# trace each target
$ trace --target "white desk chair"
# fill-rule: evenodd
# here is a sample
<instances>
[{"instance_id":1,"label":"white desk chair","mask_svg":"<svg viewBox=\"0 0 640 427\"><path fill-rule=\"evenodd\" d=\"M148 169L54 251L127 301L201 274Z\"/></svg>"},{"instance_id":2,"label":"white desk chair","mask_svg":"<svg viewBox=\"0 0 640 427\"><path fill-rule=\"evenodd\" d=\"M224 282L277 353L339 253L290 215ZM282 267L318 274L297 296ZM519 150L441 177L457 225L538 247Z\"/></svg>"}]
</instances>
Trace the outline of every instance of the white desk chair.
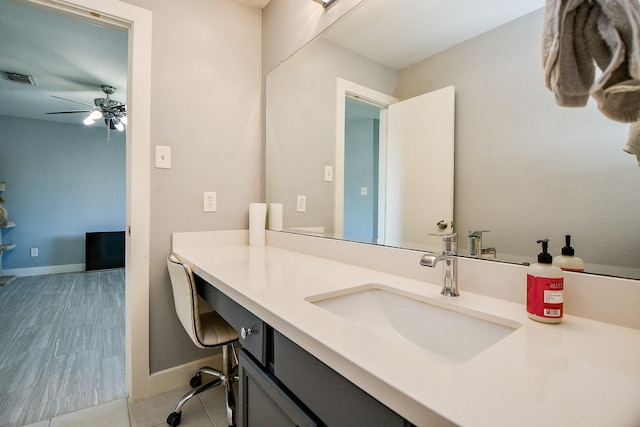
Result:
<instances>
[{"instance_id":1,"label":"white desk chair","mask_svg":"<svg viewBox=\"0 0 640 427\"><path fill-rule=\"evenodd\" d=\"M209 348L222 347L223 353L222 370L205 367L199 369L195 376L190 380L190 384L194 389L183 396L172 413L167 417L167 424L175 427L180 424L183 406L189 399L211 387L222 385L226 388L226 397L227 417L229 426L235 426L235 399L233 389L233 382L237 381L237 357L233 344L238 341L238 333L224 319L215 312L200 313L199 309L198 296L193 275L189 266L180 262L175 256L171 255L167 260L167 265L171 280L176 312L184 328L196 346L202 348ZM215 377L212 381L202 384L202 373ZM230 354L234 359L235 365L231 368Z\"/></svg>"}]
</instances>

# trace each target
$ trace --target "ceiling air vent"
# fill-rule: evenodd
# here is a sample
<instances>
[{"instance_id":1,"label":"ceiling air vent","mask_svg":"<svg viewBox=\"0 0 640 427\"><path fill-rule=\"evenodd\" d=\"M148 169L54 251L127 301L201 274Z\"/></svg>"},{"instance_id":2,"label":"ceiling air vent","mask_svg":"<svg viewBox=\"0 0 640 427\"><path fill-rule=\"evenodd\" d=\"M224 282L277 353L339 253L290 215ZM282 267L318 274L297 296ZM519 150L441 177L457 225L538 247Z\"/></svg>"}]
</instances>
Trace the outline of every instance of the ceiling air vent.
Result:
<instances>
[{"instance_id":1,"label":"ceiling air vent","mask_svg":"<svg viewBox=\"0 0 640 427\"><path fill-rule=\"evenodd\" d=\"M33 76L26 75L7 71L2 71L2 75L3 74L7 80L12 81L18 83L26 84L34 86L38 86Z\"/></svg>"}]
</instances>

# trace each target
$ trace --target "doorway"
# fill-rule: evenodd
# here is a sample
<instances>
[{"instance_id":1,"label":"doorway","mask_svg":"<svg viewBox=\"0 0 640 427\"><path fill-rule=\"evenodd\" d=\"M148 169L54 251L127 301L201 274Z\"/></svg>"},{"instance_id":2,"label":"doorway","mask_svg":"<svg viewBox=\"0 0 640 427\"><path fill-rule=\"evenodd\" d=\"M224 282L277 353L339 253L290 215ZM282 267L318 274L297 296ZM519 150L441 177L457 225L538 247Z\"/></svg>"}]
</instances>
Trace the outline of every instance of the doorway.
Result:
<instances>
[{"instance_id":1,"label":"doorway","mask_svg":"<svg viewBox=\"0 0 640 427\"><path fill-rule=\"evenodd\" d=\"M125 267L125 322L127 395L130 400L141 400L149 397L149 256L150 234L150 183L151 67L152 13L148 10L116 0L101 2L90 0L70 0L63 3L51 0L25 0L28 4L38 5L50 10L61 12L100 24L113 26L124 29L129 33L127 111L128 119L126 141L126 214Z\"/></svg>"},{"instance_id":2,"label":"doorway","mask_svg":"<svg viewBox=\"0 0 640 427\"><path fill-rule=\"evenodd\" d=\"M347 97L345 101L345 141L344 154L345 158L344 175L344 221L343 238L352 241L374 243L378 242L379 222L379 193L384 184L379 172L381 159L384 163L384 156L381 156L380 143L380 119L382 107L365 102L355 98Z\"/></svg>"},{"instance_id":3,"label":"doorway","mask_svg":"<svg viewBox=\"0 0 640 427\"><path fill-rule=\"evenodd\" d=\"M344 79L337 77L336 106L336 122L334 188L334 233L342 238L345 234L345 222L348 221L346 234L355 235L365 241L377 243L384 241L386 163L385 159L386 141L387 110L390 105L399 102L396 98ZM357 162L357 157L362 154L359 144L350 145L350 155L346 157L347 147L347 110L351 119L355 121L357 116L366 117L362 123L363 128L350 126L351 132L360 133L360 131L367 133L364 127L369 127L371 134L363 144L371 147L366 157L370 158L367 168L370 172L363 174L353 173L347 178L347 162L352 163ZM366 213L366 226L358 225L359 221L356 213L364 209ZM358 185L367 174L367 181L371 184ZM349 179L350 192L346 193L345 186ZM345 204L349 210L348 217L345 221ZM369 197L369 186L372 186L372 193Z\"/></svg>"}]
</instances>

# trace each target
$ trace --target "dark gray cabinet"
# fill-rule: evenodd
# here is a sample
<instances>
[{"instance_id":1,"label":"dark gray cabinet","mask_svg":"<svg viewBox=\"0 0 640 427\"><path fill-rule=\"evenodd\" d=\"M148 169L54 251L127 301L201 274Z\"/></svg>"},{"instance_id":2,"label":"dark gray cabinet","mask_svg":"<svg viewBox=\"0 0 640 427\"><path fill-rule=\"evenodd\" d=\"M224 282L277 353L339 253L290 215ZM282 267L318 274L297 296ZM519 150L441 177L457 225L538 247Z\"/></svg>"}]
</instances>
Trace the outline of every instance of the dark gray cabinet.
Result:
<instances>
[{"instance_id":1,"label":"dark gray cabinet","mask_svg":"<svg viewBox=\"0 0 640 427\"><path fill-rule=\"evenodd\" d=\"M238 426L245 427L318 426L341 427L411 427L410 423L277 331L223 293L196 275L197 289L201 296L228 322L244 336L240 341L242 348L239 359L239 394L237 414Z\"/></svg>"},{"instance_id":2,"label":"dark gray cabinet","mask_svg":"<svg viewBox=\"0 0 640 427\"><path fill-rule=\"evenodd\" d=\"M243 349L240 354L239 375L239 385L240 403L237 414L238 427L283 427L287 426L314 427L322 425L313 415L306 412L290 394L279 385L277 379L268 373L251 358Z\"/></svg>"},{"instance_id":3,"label":"dark gray cabinet","mask_svg":"<svg viewBox=\"0 0 640 427\"><path fill-rule=\"evenodd\" d=\"M406 427L412 425L404 419L322 362L275 330L274 335L274 375L299 399L328 426Z\"/></svg>"},{"instance_id":4,"label":"dark gray cabinet","mask_svg":"<svg viewBox=\"0 0 640 427\"><path fill-rule=\"evenodd\" d=\"M250 312L223 293L200 277L195 275L196 287L199 293L220 316L222 316L241 336L239 341L243 348L250 352L261 364L266 365L267 361L265 351L267 347L265 340L266 339L264 323L256 316Z\"/></svg>"}]
</instances>

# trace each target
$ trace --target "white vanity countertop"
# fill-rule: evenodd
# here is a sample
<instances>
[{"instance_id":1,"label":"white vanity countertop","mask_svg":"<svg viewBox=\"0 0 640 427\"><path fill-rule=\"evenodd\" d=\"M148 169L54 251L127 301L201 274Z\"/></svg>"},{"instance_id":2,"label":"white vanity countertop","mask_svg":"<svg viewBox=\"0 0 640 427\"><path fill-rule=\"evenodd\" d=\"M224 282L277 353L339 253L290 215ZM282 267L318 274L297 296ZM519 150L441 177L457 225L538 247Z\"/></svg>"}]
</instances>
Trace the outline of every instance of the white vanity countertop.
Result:
<instances>
[{"instance_id":1,"label":"white vanity countertop","mask_svg":"<svg viewBox=\"0 0 640 427\"><path fill-rule=\"evenodd\" d=\"M193 268L194 272L215 285L221 291L392 409L416 425L450 425L432 414L438 414L455 424L467 426L640 426L640 331L566 315L560 325L542 324L528 319L523 305L466 292L460 283L461 297L449 298L440 295L440 286L270 246L260 247L230 244L226 246L187 248L174 247L174 253ZM446 363L400 339L368 331L305 300L311 296L356 287L371 283L382 284L402 291L484 312L520 323L521 327L488 349L462 364Z\"/></svg>"}]
</instances>

